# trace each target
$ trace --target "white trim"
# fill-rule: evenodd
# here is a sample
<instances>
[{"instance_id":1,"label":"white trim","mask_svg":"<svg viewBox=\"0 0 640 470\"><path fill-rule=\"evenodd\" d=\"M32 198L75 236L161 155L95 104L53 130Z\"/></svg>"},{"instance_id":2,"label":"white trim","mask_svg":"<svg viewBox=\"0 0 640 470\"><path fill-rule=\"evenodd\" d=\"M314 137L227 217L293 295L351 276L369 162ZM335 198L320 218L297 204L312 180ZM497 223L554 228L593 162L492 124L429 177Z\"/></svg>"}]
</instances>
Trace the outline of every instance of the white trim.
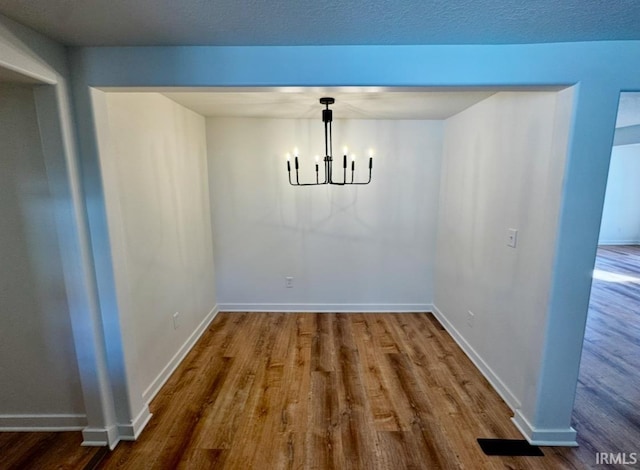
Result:
<instances>
[{"instance_id":1,"label":"white trim","mask_svg":"<svg viewBox=\"0 0 640 470\"><path fill-rule=\"evenodd\" d=\"M0 67L8 70L14 73L36 82L38 82L34 84L56 85L59 83L55 78L46 76L41 73L29 70L26 68L14 65L14 64L3 59L0 59Z\"/></svg>"},{"instance_id":2,"label":"white trim","mask_svg":"<svg viewBox=\"0 0 640 470\"><path fill-rule=\"evenodd\" d=\"M120 441L117 428L116 426L111 426L107 428L92 428L88 427L82 430L83 440L81 446L108 446L112 451Z\"/></svg>"},{"instance_id":3,"label":"white trim","mask_svg":"<svg viewBox=\"0 0 640 470\"><path fill-rule=\"evenodd\" d=\"M534 428L521 413L520 410L516 410L515 415L511 420L531 445L544 446L562 446L575 447L579 445L576 440L577 432L571 427L564 429L546 429Z\"/></svg>"},{"instance_id":4,"label":"white trim","mask_svg":"<svg viewBox=\"0 0 640 470\"><path fill-rule=\"evenodd\" d=\"M630 245L640 245L640 240L599 240L598 242L598 246L609 245L615 246Z\"/></svg>"},{"instance_id":5,"label":"white trim","mask_svg":"<svg viewBox=\"0 0 640 470\"><path fill-rule=\"evenodd\" d=\"M614 140L613 146L635 145L640 143L640 125L639 124L618 128L615 129Z\"/></svg>"},{"instance_id":6,"label":"white trim","mask_svg":"<svg viewBox=\"0 0 640 470\"><path fill-rule=\"evenodd\" d=\"M521 403L517 398L493 371L489 366L434 304L434 315L469 358L511 409L515 415L511 420L531 445L546 446L577 446L576 437L577 433L573 428L561 429L535 429L520 412Z\"/></svg>"},{"instance_id":7,"label":"white trim","mask_svg":"<svg viewBox=\"0 0 640 470\"><path fill-rule=\"evenodd\" d=\"M103 447L107 445L106 441L98 440L87 440L85 439L80 445L83 447ZM116 447L114 446L109 448L112 450Z\"/></svg>"},{"instance_id":8,"label":"white trim","mask_svg":"<svg viewBox=\"0 0 640 470\"><path fill-rule=\"evenodd\" d=\"M431 312L433 308L433 304L332 304L310 303L299 304L289 303L222 303L218 305L220 311L229 312L302 312L307 313L326 312L347 313L370 312L408 313L413 312Z\"/></svg>"},{"instance_id":9,"label":"white trim","mask_svg":"<svg viewBox=\"0 0 640 470\"><path fill-rule=\"evenodd\" d=\"M142 395L144 402L148 405L156 395L195 344L221 309L216 305L206 316L176 353L158 375L145 390Z\"/></svg>"},{"instance_id":10,"label":"white trim","mask_svg":"<svg viewBox=\"0 0 640 470\"><path fill-rule=\"evenodd\" d=\"M126 425L118 424L117 428L119 439L125 441L135 441L148 423L152 416L149 409L148 405L145 405L135 418L133 419L131 423Z\"/></svg>"},{"instance_id":11,"label":"white trim","mask_svg":"<svg viewBox=\"0 0 640 470\"><path fill-rule=\"evenodd\" d=\"M53 432L62 431L75 431L82 430L87 424L87 418L85 414L20 414L8 415L0 415L0 431L7 432L30 432L49 431Z\"/></svg>"},{"instance_id":12,"label":"white trim","mask_svg":"<svg viewBox=\"0 0 640 470\"><path fill-rule=\"evenodd\" d=\"M514 412L522 406L518 399L491 368L448 320L435 304L433 310L435 316L458 345L485 377L510 408Z\"/></svg>"}]
</instances>

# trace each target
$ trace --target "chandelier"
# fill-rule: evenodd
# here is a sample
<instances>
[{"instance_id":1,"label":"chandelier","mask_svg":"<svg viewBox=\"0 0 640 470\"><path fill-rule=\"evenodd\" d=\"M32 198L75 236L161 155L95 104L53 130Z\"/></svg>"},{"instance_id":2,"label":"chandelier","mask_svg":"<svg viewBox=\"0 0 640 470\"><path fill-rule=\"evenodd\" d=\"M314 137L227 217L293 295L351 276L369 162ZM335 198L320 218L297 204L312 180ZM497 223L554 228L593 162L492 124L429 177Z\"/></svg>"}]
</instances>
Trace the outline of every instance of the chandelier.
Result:
<instances>
[{"instance_id":1,"label":"chandelier","mask_svg":"<svg viewBox=\"0 0 640 470\"><path fill-rule=\"evenodd\" d=\"M355 175L355 155L352 155L350 177L350 181L347 181L347 148L344 149L343 162L343 176L342 180L334 180L332 148L332 110L328 107L336 101L331 97L323 97L318 101L326 107L322 111L322 118L324 125L325 149L323 180L321 182L319 169L320 163L320 157L316 155L315 170L316 182L299 183L299 165L297 148L294 152L295 182L292 183L290 154L287 154L287 167L289 182L292 186L301 186L324 185L328 184L335 185L365 185L371 182L373 155L369 154L369 175L367 181L354 181Z\"/></svg>"}]
</instances>

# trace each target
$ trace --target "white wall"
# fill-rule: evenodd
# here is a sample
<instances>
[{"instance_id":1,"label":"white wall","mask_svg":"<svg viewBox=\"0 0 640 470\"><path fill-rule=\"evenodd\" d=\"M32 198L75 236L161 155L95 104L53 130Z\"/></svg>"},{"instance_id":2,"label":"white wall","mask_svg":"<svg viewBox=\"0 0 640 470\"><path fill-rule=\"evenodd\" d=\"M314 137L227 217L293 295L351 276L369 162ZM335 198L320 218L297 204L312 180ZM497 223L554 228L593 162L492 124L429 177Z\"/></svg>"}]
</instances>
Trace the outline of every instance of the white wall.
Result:
<instances>
[{"instance_id":1,"label":"white wall","mask_svg":"<svg viewBox=\"0 0 640 470\"><path fill-rule=\"evenodd\" d=\"M435 302L440 316L454 336L486 374L514 411L523 408L529 421L535 423L534 408L542 358L564 169L571 107L571 91L564 91L558 94L551 92L499 93L448 119L445 128L435 283ZM519 230L516 249L507 246L507 231L511 227ZM468 321L468 310L475 314L472 325Z\"/></svg>"},{"instance_id":2,"label":"white wall","mask_svg":"<svg viewBox=\"0 0 640 470\"><path fill-rule=\"evenodd\" d=\"M365 154L371 147L375 153L372 183L367 186L291 187L287 179L285 153L297 146L300 152L301 181L315 180L314 155L324 153L323 126L321 119L309 120L233 118L210 118L206 120L219 304L224 309L317 310L425 310L432 301L433 270L442 137L442 121L388 121L338 120L333 123L334 155L340 155L334 167L342 169L342 149L345 144L356 153L360 178L365 178L368 170ZM294 288L285 288L285 276L294 277Z\"/></svg>"},{"instance_id":3,"label":"white wall","mask_svg":"<svg viewBox=\"0 0 640 470\"><path fill-rule=\"evenodd\" d=\"M599 244L640 244L640 144L614 146L612 151L600 233Z\"/></svg>"},{"instance_id":4,"label":"white wall","mask_svg":"<svg viewBox=\"0 0 640 470\"><path fill-rule=\"evenodd\" d=\"M47 422L50 415L64 415L67 425L82 425L85 421L83 400L74 346L53 208L54 201L50 193L38 126L32 87L6 84L0 84L0 263L0 368L0 426L9 426L19 420L6 415L31 415L40 418L39 423Z\"/></svg>"},{"instance_id":5,"label":"white wall","mask_svg":"<svg viewBox=\"0 0 640 470\"><path fill-rule=\"evenodd\" d=\"M94 103L112 258L130 401L131 411L134 417L138 415L177 363L176 356L185 352L209 320L216 301L207 171L205 125L204 118L157 93L106 93L94 91ZM179 328L174 330L173 315L176 311L180 313Z\"/></svg>"},{"instance_id":6,"label":"white wall","mask_svg":"<svg viewBox=\"0 0 640 470\"><path fill-rule=\"evenodd\" d=\"M75 147L75 132L68 87L69 76L67 50L51 40L0 15L0 66L9 71L9 75L39 84L34 89L35 104L47 178L52 203L47 211L55 218L55 232L58 238L65 291L70 317L86 416L80 421L66 415L25 415L3 416L0 426L4 429L37 430L83 429L84 444L116 445L117 439L113 391L107 363L102 317L96 293L94 262L91 255L88 233L87 213Z\"/></svg>"}]
</instances>

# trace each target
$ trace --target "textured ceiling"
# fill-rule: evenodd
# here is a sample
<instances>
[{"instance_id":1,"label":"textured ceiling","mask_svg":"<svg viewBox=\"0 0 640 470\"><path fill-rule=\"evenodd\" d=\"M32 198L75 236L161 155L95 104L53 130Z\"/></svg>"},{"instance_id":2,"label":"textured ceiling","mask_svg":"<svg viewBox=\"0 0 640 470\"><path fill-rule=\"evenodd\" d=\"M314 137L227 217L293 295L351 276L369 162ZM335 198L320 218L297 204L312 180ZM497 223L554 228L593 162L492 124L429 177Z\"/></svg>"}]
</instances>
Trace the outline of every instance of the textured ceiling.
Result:
<instances>
[{"instance_id":1,"label":"textured ceiling","mask_svg":"<svg viewBox=\"0 0 640 470\"><path fill-rule=\"evenodd\" d=\"M319 103L319 98L326 95L335 98L336 102L331 107L334 111L334 119L445 119L492 95L493 91L433 92L389 91L365 92L357 90L342 90L281 92L269 91L247 92L176 92L164 93L167 97L204 116L299 118L321 119L321 110L325 107Z\"/></svg>"},{"instance_id":2,"label":"textured ceiling","mask_svg":"<svg viewBox=\"0 0 640 470\"><path fill-rule=\"evenodd\" d=\"M461 44L529 43L626 39L640 39L640 0L322 0L0 0L0 13L37 30L65 44L89 46L110 45L321 45Z\"/></svg>"}]
</instances>

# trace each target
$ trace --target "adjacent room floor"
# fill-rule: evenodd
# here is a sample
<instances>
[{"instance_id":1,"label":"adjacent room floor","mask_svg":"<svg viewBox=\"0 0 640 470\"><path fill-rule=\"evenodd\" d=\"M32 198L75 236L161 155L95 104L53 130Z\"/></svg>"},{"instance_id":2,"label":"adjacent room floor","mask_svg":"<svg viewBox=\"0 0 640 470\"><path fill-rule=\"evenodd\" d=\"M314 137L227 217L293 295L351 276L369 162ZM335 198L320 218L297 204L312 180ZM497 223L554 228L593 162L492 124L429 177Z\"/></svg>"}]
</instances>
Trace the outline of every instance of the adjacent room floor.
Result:
<instances>
[{"instance_id":1,"label":"adjacent room floor","mask_svg":"<svg viewBox=\"0 0 640 470\"><path fill-rule=\"evenodd\" d=\"M588 317L574 412L574 426L578 433L578 443L589 450L594 456L596 452L625 453L640 452L640 246L600 246L598 251Z\"/></svg>"}]
</instances>

